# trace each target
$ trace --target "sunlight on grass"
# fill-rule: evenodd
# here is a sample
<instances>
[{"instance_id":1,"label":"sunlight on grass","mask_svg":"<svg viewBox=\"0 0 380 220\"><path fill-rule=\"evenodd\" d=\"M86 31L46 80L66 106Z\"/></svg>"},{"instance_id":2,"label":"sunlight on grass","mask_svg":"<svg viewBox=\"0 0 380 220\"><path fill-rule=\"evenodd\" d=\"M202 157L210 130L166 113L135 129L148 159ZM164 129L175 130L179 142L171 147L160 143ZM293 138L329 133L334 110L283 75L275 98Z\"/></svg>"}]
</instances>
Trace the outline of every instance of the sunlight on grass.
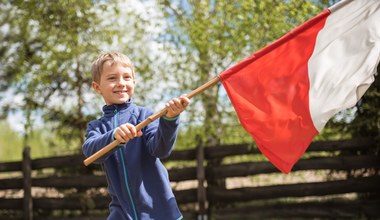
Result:
<instances>
[{"instance_id":1,"label":"sunlight on grass","mask_svg":"<svg viewBox=\"0 0 380 220\"><path fill-rule=\"evenodd\" d=\"M31 158L33 159L54 156L64 155L78 153L80 152L80 144L67 144L62 138L58 138L56 134L51 129L45 128L34 131L29 137L26 145L31 148ZM13 130L10 126L8 122L4 121L0 121L0 162L17 161L22 160L22 154L24 141L24 137Z\"/></svg>"}]
</instances>

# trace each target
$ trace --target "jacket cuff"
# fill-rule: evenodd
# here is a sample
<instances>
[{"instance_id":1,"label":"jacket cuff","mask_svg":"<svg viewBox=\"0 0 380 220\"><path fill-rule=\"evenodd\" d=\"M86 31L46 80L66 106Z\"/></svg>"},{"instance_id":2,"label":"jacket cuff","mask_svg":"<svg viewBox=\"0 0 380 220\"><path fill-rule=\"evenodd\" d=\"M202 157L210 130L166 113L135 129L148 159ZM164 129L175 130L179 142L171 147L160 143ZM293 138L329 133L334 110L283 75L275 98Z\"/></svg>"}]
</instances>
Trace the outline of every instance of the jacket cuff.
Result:
<instances>
[{"instance_id":1,"label":"jacket cuff","mask_svg":"<svg viewBox=\"0 0 380 220\"><path fill-rule=\"evenodd\" d=\"M115 128L112 133L112 137L111 135L112 139L112 140L116 140L114 136L115 132L116 132L116 128Z\"/></svg>"},{"instance_id":2,"label":"jacket cuff","mask_svg":"<svg viewBox=\"0 0 380 220\"><path fill-rule=\"evenodd\" d=\"M173 121L177 120L177 119L179 116L174 117L170 118L164 115L164 116L161 117L164 118L164 119L169 121Z\"/></svg>"}]
</instances>

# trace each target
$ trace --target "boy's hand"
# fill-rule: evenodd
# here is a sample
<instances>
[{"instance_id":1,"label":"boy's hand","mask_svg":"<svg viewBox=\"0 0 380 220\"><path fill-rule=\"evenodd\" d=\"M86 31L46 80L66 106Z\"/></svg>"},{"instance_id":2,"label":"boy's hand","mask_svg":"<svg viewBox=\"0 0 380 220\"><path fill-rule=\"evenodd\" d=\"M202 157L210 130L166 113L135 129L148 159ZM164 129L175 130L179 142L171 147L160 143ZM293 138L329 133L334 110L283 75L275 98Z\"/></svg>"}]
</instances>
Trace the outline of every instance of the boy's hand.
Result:
<instances>
[{"instance_id":1,"label":"boy's hand","mask_svg":"<svg viewBox=\"0 0 380 220\"><path fill-rule=\"evenodd\" d=\"M182 95L182 96L178 98L174 98L167 103L166 105L166 109L168 110L165 116L169 118L173 118L177 116L184 111L187 106L188 106L190 102L189 98L186 97L186 95Z\"/></svg>"},{"instance_id":2,"label":"boy's hand","mask_svg":"<svg viewBox=\"0 0 380 220\"><path fill-rule=\"evenodd\" d=\"M133 138L142 136L142 132L141 131L137 131L135 126L129 123L127 123L119 126L116 130L114 134L114 138L119 141L119 142L124 143Z\"/></svg>"}]
</instances>

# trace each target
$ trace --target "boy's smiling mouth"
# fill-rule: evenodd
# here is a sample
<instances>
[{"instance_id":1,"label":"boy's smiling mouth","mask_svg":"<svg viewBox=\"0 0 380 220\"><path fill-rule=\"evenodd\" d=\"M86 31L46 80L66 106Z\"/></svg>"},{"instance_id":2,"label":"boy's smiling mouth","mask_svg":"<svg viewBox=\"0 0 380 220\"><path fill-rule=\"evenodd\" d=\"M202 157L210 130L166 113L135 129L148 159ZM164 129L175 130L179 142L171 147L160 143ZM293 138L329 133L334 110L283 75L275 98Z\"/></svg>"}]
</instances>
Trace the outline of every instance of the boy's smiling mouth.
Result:
<instances>
[{"instance_id":1,"label":"boy's smiling mouth","mask_svg":"<svg viewBox=\"0 0 380 220\"><path fill-rule=\"evenodd\" d=\"M126 90L122 90L120 91L114 91L114 93L119 94L123 94L129 92Z\"/></svg>"}]
</instances>

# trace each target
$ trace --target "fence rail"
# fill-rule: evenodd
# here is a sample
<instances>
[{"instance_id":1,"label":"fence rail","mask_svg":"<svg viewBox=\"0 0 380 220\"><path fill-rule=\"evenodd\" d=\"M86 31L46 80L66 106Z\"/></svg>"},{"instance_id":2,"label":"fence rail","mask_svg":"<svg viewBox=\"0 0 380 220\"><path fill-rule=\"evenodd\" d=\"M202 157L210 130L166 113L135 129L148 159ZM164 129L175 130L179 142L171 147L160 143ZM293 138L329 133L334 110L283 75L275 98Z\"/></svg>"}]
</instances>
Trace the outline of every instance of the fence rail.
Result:
<instances>
[{"instance_id":1,"label":"fence rail","mask_svg":"<svg viewBox=\"0 0 380 220\"><path fill-rule=\"evenodd\" d=\"M271 164L261 157L261 153L251 144L199 147L189 150L174 151L171 157L163 162L176 161L191 165L176 166L168 169L177 201L186 219L222 219L297 218L348 218L367 219L380 218L380 212L377 211L380 206L380 158L376 152L376 144L373 140L367 138L349 140L313 142L302 159L294 167L289 175L282 174ZM30 148L25 148L22 161L0 163L0 219L74 219L78 220L91 219L105 219L110 200L105 189L108 182L98 165L82 166L83 156L77 155L36 159L30 159ZM250 180L248 185L240 186L227 186L229 181L235 178L245 178ZM300 175L304 177L296 182L282 182L281 177L295 178ZM249 157L248 161L242 162L232 158L242 156ZM319 175L319 180L308 180ZM269 181L260 181L260 177L269 179ZM48 191L54 191L53 195L49 195ZM222 163L212 163L217 160ZM253 184L258 182L262 185ZM38 190L42 191L39 195Z\"/></svg>"}]
</instances>

